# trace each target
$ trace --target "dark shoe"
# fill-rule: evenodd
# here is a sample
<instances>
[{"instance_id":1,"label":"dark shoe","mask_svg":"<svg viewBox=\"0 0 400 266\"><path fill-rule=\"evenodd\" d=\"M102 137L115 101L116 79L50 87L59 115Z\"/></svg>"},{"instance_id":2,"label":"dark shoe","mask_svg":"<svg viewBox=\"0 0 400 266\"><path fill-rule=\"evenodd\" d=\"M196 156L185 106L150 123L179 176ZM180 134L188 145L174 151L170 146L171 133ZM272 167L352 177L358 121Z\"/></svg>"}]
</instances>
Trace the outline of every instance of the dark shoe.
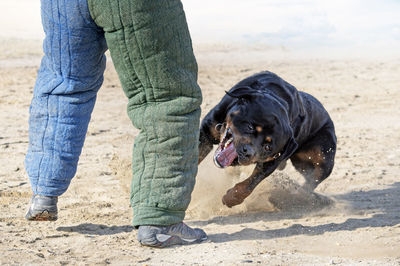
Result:
<instances>
[{"instance_id":1,"label":"dark shoe","mask_svg":"<svg viewBox=\"0 0 400 266\"><path fill-rule=\"evenodd\" d=\"M27 212L25 216L26 219L30 221L53 221L57 220L57 212L58 214L57 205L58 197L45 196L39 195L34 195L31 199L29 210Z\"/></svg>"},{"instance_id":2,"label":"dark shoe","mask_svg":"<svg viewBox=\"0 0 400 266\"><path fill-rule=\"evenodd\" d=\"M156 247L160 248L167 247L174 245L183 245L190 244L199 243L207 239L207 234L201 229L197 228L193 229L182 222L167 226L143 225L139 227L137 236L138 240L141 244L145 246Z\"/></svg>"}]
</instances>

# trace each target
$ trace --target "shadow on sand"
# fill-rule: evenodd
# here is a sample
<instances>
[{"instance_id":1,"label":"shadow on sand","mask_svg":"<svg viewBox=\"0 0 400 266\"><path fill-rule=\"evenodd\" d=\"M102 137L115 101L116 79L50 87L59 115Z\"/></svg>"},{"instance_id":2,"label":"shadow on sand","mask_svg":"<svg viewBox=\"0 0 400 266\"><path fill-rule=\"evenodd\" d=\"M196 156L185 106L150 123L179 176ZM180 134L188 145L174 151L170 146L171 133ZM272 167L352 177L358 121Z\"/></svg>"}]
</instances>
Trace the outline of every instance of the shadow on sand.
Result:
<instances>
[{"instance_id":1,"label":"shadow on sand","mask_svg":"<svg viewBox=\"0 0 400 266\"><path fill-rule=\"evenodd\" d=\"M223 233L209 235L209 239L213 242L217 243L226 242L237 240L250 240L269 239L287 237L298 235L319 235L326 232L349 231L369 227L379 227L394 226L400 224L400 182L396 182L386 189L378 190L352 192L345 194L334 196L335 201L339 203L344 203L351 212L357 215L372 215L372 217L366 218L351 218L342 223L331 223L314 226L304 226L300 224L295 224L289 227L285 228L270 230L262 230L247 228L231 234ZM291 209L278 212L273 212L247 213L244 215L235 215L220 217L216 217L206 221L192 221L189 225L198 226L204 226L211 223L221 224L219 225L248 223L260 221L271 221L285 219L298 219L315 212L316 208L335 208L335 204L329 204L330 201L324 201L325 196L321 196L323 202L329 203L323 206L306 206L300 211ZM91 235L112 235L131 231L135 228L129 225L123 226L109 226L98 224L85 223L74 226L57 227L57 231L74 232ZM293 201L289 196L286 200Z\"/></svg>"},{"instance_id":2,"label":"shadow on sand","mask_svg":"<svg viewBox=\"0 0 400 266\"><path fill-rule=\"evenodd\" d=\"M129 225L121 226L110 226L99 224L84 223L79 225L73 226L67 226L59 227L56 229L57 231L70 232L76 232L81 234L90 235L112 235L126 232L130 232L135 229L134 228L134 227Z\"/></svg>"},{"instance_id":3,"label":"shadow on sand","mask_svg":"<svg viewBox=\"0 0 400 266\"><path fill-rule=\"evenodd\" d=\"M396 182L386 189L378 190L352 192L345 194L333 196L337 203L343 203L347 205L351 212L355 214L373 216L366 218L351 218L342 223L331 223L314 226L304 226L300 224L295 224L289 227L285 228L270 230L261 230L249 228L230 234L222 233L209 235L209 239L213 242L217 243L226 242L237 240L252 240L269 239L287 237L298 235L318 235L326 233L324 232L351 231L361 228L372 227L381 227L394 226L400 224L400 182ZM200 221L191 223L199 226L211 223L224 224L236 224L249 222L266 221L265 222L282 219L297 219L305 216L311 212L310 208L305 211L284 211L276 213L262 213L246 214L246 216L239 216L239 215L223 217L216 217L207 221Z\"/></svg>"}]
</instances>

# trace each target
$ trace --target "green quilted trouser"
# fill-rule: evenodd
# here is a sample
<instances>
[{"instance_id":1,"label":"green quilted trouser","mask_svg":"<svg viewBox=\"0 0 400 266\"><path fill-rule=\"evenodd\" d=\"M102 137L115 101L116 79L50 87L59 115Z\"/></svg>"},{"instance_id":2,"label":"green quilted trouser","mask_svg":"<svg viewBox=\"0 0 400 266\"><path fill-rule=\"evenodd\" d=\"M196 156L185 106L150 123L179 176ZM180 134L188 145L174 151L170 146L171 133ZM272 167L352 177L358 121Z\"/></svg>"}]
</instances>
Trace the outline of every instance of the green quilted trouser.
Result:
<instances>
[{"instance_id":1,"label":"green quilted trouser","mask_svg":"<svg viewBox=\"0 0 400 266\"><path fill-rule=\"evenodd\" d=\"M198 133L200 113L200 106L202 98L200 89L197 83L197 64L193 53L191 41L182 5L179 0L88 0L89 9L94 22L104 30L108 47L124 91L129 100L127 111L134 126L140 130L140 134L136 137L133 152L133 177L131 189L131 204L134 212L133 225L169 225L182 221L189 203L197 172L198 150Z\"/></svg>"}]
</instances>

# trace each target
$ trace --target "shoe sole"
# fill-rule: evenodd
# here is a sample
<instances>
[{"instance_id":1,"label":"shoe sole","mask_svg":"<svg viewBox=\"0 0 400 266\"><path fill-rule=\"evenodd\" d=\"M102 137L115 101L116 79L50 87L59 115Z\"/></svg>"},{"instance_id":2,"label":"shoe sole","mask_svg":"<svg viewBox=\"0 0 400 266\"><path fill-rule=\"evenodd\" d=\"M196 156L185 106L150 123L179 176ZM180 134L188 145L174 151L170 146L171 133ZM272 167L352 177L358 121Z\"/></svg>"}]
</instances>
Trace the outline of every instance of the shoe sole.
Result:
<instances>
[{"instance_id":1,"label":"shoe sole","mask_svg":"<svg viewBox=\"0 0 400 266\"><path fill-rule=\"evenodd\" d=\"M207 237L203 238L195 239L188 239L176 236L177 237L181 239L183 241L187 243L191 243L200 242L207 240ZM163 234L156 234L156 239L160 242L164 242L168 240L168 239L172 237L171 235Z\"/></svg>"},{"instance_id":2,"label":"shoe sole","mask_svg":"<svg viewBox=\"0 0 400 266\"><path fill-rule=\"evenodd\" d=\"M197 244L207 240L208 238L206 237L198 239L187 239L176 236L167 235L163 234L157 234L156 237L156 241L158 242L154 242L152 239L149 243L145 240L141 240L139 241L141 245L156 248L164 248L173 246L178 245L186 245Z\"/></svg>"}]
</instances>

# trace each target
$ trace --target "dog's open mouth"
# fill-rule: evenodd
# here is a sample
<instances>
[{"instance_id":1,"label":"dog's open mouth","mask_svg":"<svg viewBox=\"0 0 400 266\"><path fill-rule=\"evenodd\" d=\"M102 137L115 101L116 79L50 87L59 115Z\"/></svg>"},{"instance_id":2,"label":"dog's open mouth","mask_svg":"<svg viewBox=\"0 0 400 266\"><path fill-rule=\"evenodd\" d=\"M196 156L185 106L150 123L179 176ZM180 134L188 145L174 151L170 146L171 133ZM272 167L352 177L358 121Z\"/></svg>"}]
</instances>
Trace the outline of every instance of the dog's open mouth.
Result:
<instances>
[{"instance_id":1,"label":"dog's open mouth","mask_svg":"<svg viewBox=\"0 0 400 266\"><path fill-rule=\"evenodd\" d=\"M238 156L233 142L234 138L233 134L230 128L228 128L225 132L224 136L217 149L214 155L214 163L215 163L217 167L224 168L230 166L233 162Z\"/></svg>"}]
</instances>

